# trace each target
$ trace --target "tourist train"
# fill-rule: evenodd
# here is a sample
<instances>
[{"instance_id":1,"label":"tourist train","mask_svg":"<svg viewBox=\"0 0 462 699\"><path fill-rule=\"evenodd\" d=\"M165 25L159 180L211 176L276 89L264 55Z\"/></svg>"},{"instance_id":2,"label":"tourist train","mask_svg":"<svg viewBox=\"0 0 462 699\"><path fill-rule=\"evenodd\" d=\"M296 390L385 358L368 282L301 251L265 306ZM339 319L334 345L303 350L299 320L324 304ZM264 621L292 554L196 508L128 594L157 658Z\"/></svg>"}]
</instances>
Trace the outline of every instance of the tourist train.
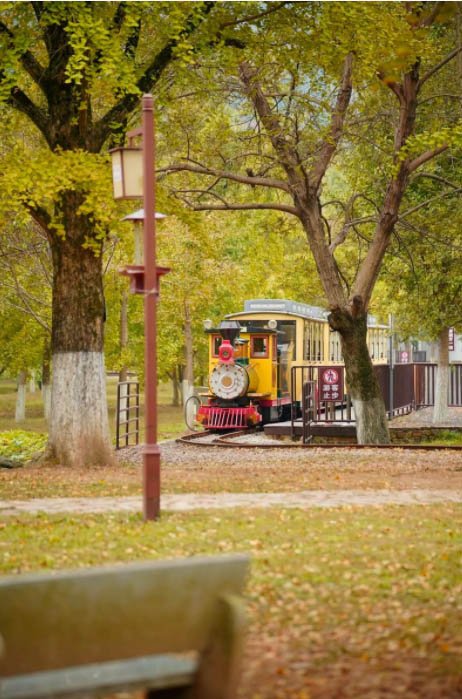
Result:
<instances>
[{"instance_id":1,"label":"tourist train","mask_svg":"<svg viewBox=\"0 0 462 699\"><path fill-rule=\"evenodd\" d=\"M237 430L266 423L290 419L293 410L299 411L301 403L301 386L295 390L291 384L293 367L313 367L314 376L318 379L318 372L322 371L330 399L343 400L344 387L337 367L343 367L340 336L330 329L327 318L329 312L321 308L287 300L258 299L246 301L242 312L230 314L215 328L209 320L204 323L209 339L209 375L208 390L201 393L195 417L196 425L208 430ZM369 316L367 338L370 355L374 364L387 364L388 357L389 328Z\"/></svg>"}]
</instances>

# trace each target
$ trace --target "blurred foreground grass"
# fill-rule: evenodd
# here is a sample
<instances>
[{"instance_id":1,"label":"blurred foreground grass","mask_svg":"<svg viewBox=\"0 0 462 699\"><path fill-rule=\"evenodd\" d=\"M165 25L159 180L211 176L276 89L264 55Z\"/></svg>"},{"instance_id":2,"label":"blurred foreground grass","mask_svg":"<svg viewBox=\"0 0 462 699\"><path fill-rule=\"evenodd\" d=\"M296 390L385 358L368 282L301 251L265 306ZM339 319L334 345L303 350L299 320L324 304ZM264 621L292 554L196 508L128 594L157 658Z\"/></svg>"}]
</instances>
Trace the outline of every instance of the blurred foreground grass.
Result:
<instances>
[{"instance_id":1,"label":"blurred foreground grass","mask_svg":"<svg viewBox=\"0 0 462 699\"><path fill-rule=\"evenodd\" d=\"M138 515L121 514L72 516L24 516L5 519L0 528L0 570L5 573L71 568L104 563L216 553L249 552L252 557L252 571L247 590L250 630L242 696L248 699L284 697L415 697L454 697L462 672L462 583L460 572L462 545L462 507L454 504L429 506L320 509L300 510L282 508L164 513L158 523L144 523Z\"/></svg>"}]
</instances>

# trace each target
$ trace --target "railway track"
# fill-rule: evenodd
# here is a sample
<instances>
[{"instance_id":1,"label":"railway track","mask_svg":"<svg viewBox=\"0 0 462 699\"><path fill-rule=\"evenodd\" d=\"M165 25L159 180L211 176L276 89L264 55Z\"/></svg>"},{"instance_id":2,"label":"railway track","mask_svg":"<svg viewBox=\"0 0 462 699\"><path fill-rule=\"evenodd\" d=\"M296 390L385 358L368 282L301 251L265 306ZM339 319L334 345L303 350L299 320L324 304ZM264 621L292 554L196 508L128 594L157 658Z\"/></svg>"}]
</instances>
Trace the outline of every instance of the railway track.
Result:
<instances>
[{"instance_id":1,"label":"railway track","mask_svg":"<svg viewBox=\"0 0 462 699\"><path fill-rule=\"evenodd\" d=\"M259 439L255 439L260 433L253 429L249 429L219 434L210 431L196 432L177 439L178 443L201 447L214 447L266 449L283 449L304 448L329 449L333 448L350 450L355 449L391 449L437 451L443 450L456 451L462 451L462 446L450 445L416 444L394 443L386 445L366 445L333 443L314 443L304 444L300 441L296 442ZM242 440L244 436L249 436L249 441Z\"/></svg>"}]
</instances>

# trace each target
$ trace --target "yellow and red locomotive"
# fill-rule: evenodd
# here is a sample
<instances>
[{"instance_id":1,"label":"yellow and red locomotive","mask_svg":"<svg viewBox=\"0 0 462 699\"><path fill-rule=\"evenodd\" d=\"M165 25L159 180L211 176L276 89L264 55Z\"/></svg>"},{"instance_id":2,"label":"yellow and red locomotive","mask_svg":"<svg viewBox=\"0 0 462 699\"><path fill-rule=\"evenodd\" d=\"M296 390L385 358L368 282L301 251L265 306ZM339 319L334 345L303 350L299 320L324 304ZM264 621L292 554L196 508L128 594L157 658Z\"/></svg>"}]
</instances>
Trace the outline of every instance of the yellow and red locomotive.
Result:
<instances>
[{"instance_id":1,"label":"yellow and red locomotive","mask_svg":"<svg viewBox=\"0 0 462 699\"><path fill-rule=\"evenodd\" d=\"M236 320L224 320L218 328L207 330L210 336L209 383L209 393L205 396L208 402L199 408L196 418L206 429L241 429L282 416L282 406L290 404L290 394L282 396L278 388L278 366L277 329L268 327L255 327L250 324L242 325Z\"/></svg>"},{"instance_id":2,"label":"yellow and red locomotive","mask_svg":"<svg viewBox=\"0 0 462 699\"><path fill-rule=\"evenodd\" d=\"M343 365L338 334L330 330L327 320L328 311L321 308L286 300L256 299L245 302L244 311L227 316L216 329L206 322L206 331L209 337L209 390L201 395L201 402L196 415L196 422L208 430L240 429L270 422L290 419L292 401L300 404L300 396L291 396L291 369L295 366L310 366L315 367ZM371 316L368 325L368 342L373 363L386 363L387 325L378 325Z\"/></svg>"}]
</instances>

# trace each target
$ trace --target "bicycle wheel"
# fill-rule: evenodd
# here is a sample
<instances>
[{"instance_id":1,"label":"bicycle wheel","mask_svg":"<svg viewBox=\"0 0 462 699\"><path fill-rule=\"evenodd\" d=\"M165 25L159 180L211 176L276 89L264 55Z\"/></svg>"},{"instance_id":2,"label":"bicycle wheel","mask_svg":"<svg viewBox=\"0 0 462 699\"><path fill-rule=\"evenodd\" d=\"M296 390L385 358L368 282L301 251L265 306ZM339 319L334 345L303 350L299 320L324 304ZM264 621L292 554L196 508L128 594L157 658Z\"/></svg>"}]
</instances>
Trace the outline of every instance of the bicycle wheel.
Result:
<instances>
[{"instance_id":1,"label":"bicycle wheel","mask_svg":"<svg viewBox=\"0 0 462 699\"><path fill-rule=\"evenodd\" d=\"M184 420L189 430L194 431L198 431L199 427L196 421L196 416L201 404L201 403L198 397L192 394L186 401L184 405Z\"/></svg>"}]
</instances>

